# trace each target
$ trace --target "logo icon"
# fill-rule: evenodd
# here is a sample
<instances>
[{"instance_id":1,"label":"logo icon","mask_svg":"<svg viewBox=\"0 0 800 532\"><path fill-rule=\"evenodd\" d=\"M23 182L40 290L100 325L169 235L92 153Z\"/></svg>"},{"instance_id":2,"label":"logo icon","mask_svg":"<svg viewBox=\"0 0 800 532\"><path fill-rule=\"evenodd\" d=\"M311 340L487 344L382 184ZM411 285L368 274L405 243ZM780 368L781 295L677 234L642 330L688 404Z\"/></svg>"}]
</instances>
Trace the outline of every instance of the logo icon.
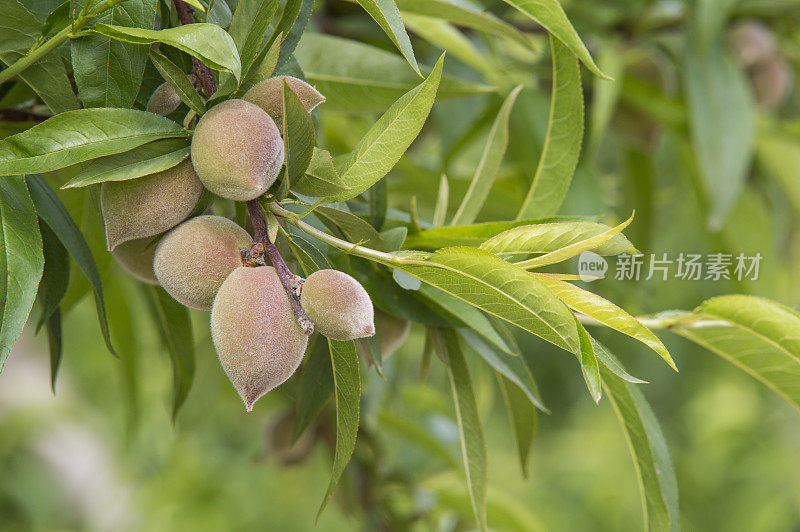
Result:
<instances>
[{"instance_id":1,"label":"logo icon","mask_svg":"<svg viewBox=\"0 0 800 532\"><path fill-rule=\"evenodd\" d=\"M589 282L604 278L608 268L608 263L604 258L596 253L589 251L579 254L578 265L578 275L581 280L585 282Z\"/></svg>"}]
</instances>

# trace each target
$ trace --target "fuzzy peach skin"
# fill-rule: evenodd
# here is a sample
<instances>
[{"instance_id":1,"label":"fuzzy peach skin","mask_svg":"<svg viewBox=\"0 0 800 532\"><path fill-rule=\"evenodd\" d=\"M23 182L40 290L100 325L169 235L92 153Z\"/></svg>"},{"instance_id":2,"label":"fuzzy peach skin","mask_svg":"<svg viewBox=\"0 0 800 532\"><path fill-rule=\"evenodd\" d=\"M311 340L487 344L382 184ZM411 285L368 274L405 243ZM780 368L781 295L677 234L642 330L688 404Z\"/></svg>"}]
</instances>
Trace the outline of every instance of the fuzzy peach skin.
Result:
<instances>
[{"instance_id":1,"label":"fuzzy peach skin","mask_svg":"<svg viewBox=\"0 0 800 532\"><path fill-rule=\"evenodd\" d=\"M302 360L309 339L299 325L287 295L273 267L264 266L259 267L239 267L232 272L219 289L211 311L211 334L222 367L245 404L247 411L251 411L255 402L262 396L288 379L296 370Z\"/></svg>"},{"instance_id":2,"label":"fuzzy peach skin","mask_svg":"<svg viewBox=\"0 0 800 532\"><path fill-rule=\"evenodd\" d=\"M146 108L148 112L158 114L162 116L166 116L177 110L182 102L181 98L170 84L166 82L156 88L149 99Z\"/></svg>"},{"instance_id":3,"label":"fuzzy peach skin","mask_svg":"<svg viewBox=\"0 0 800 532\"><path fill-rule=\"evenodd\" d=\"M208 190L221 197L237 201L248 201L263 195L276 180L284 161L284 144L276 124L268 114L255 104L239 99L231 99L218 104L202 116L194 130L191 147L192 162L201 181Z\"/></svg>"},{"instance_id":4,"label":"fuzzy peach skin","mask_svg":"<svg viewBox=\"0 0 800 532\"><path fill-rule=\"evenodd\" d=\"M253 240L245 230L229 219L212 215L194 217L178 226L161 239L156 249L153 266L158 282L172 297L185 306L200 310L211 310L216 293L229 274L236 268L242 265L239 247L249 247Z\"/></svg>"},{"instance_id":5,"label":"fuzzy peach skin","mask_svg":"<svg viewBox=\"0 0 800 532\"><path fill-rule=\"evenodd\" d=\"M304 81L290 76L276 76L259 82L246 92L243 99L258 105L273 118L278 128L282 133L284 109L282 91L284 80L309 113L327 99L313 87Z\"/></svg>"},{"instance_id":6,"label":"fuzzy peach skin","mask_svg":"<svg viewBox=\"0 0 800 532\"><path fill-rule=\"evenodd\" d=\"M373 305L366 291L358 281L346 273L331 269L324 269L312 273L303 283L300 299L301 305L319 333L332 339L344 341L371 336L375 333Z\"/></svg>"},{"instance_id":7,"label":"fuzzy peach skin","mask_svg":"<svg viewBox=\"0 0 800 532\"><path fill-rule=\"evenodd\" d=\"M184 220L190 215L197 204L204 189L194 170L191 162L186 160L174 167L160 172L130 180L104 182L101 187L101 206L105 225L106 237L109 251L113 251L116 246L126 241L154 236L169 230Z\"/></svg>"},{"instance_id":8,"label":"fuzzy peach skin","mask_svg":"<svg viewBox=\"0 0 800 532\"><path fill-rule=\"evenodd\" d=\"M112 255L121 267L129 274L135 278L146 283L156 285L158 284L153 267L154 256L156 248L156 244L153 237L127 241L115 247Z\"/></svg>"}]
</instances>

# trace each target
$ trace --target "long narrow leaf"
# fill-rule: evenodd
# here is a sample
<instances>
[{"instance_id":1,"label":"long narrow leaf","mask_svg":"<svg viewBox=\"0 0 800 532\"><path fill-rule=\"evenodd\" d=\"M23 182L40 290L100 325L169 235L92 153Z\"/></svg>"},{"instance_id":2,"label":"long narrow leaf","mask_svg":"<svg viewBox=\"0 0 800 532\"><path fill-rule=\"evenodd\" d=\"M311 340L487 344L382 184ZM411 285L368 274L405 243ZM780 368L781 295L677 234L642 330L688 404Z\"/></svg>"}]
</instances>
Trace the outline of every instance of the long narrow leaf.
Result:
<instances>
[{"instance_id":1,"label":"long narrow leaf","mask_svg":"<svg viewBox=\"0 0 800 532\"><path fill-rule=\"evenodd\" d=\"M35 209L24 178L0 178L0 243L2 247L0 254L0 349L0 372L12 348L21 333L32 307L43 271L43 248Z\"/></svg>"},{"instance_id":2,"label":"long narrow leaf","mask_svg":"<svg viewBox=\"0 0 800 532\"><path fill-rule=\"evenodd\" d=\"M568 49L552 36L550 40L552 53L553 69L553 86L547 135L539 163L530 188L516 219L552 216L557 212L566 194L580 154L584 125L583 97L578 62Z\"/></svg>"},{"instance_id":3,"label":"long narrow leaf","mask_svg":"<svg viewBox=\"0 0 800 532\"><path fill-rule=\"evenodd\" d=\"M487 141L470 185L459 207L452 220L450 225L460 225L472 223L476 218L485 202L506 151L508 143L508 124L511 111L522 87L520 84L508 95L500 109L491 127Z\"/></svg>"},{"instance_id":4,"label":"long narrow leaf","mask_svg":"<svg viewBox=\"0 0 800 532\"><path fill-rule=\"evenodd\" d=\"M111 342L103 295L101 277L93 255L82 233L61 202L44 178L40 175L27 176L28 186L39 216L57 236L90 283L93 291L99 323L107 348L115 357L116 354Z\"/></svg>"}]
</instances>

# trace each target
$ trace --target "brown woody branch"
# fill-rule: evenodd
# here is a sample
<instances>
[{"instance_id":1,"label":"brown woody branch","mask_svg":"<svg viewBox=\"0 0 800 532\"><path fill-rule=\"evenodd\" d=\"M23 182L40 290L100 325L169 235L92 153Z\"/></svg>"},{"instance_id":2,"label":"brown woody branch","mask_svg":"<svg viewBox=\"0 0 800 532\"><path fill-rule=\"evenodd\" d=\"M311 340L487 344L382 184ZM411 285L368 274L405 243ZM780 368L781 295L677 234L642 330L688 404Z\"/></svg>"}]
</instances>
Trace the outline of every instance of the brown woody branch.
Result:
<instances>
[{"instance_id":1,"label":"brown woody branch","mask_svg":"<svg viewBox=\"0 0 800 532\"><path fill-rule=\"evenodd\" d=\"M274 243L270 241L264 216L257 199L247 202L247 207L254 230L254 243L250 253L251 258L256 255L260 247L266 252L289 298L293 310L301 327L306 335L311 335L314 329L314 325L301 307L299 299L299 290L302 279L290 271ZM192 56L193 72L201 81L206 98L210 98L217 91L217 85L211 69L197 58ZM181 0L173 0L181 23L186 25L195 23L193 8Z\"/></svg>"},{"instance_id":2,"label":"brown woody branch","mask_svg":"<svg viewBox=\"0 0 800 532\"><path fill-rule=\"evenodd\" d=\"M213 73L210 68L197 58L192 56L193 73L199 78L202 84L204 93L206 98L210 98L217 90L217 85ZM181 0L173 0L180 20L183 25L191 24L195 23L194 15L194 11L188 4Z\"/></svg>"},{"instance_id":3,"label":"brown woody branch","mask_svg":"<svg viewBox=\"0 0 800 532\"><path fill-rule=\"evenodd\" d=\"M300 304L299 291L302 281L300 277L291 272L283 259L274 243L270 241L266 221L257 199L246 202L253 228L255 244L260 244L264 249L278 275L289 298L293 310L301 327L306 335L311 335L314 330L314 325L308 317Z\"/></svg>"}]
</instances>

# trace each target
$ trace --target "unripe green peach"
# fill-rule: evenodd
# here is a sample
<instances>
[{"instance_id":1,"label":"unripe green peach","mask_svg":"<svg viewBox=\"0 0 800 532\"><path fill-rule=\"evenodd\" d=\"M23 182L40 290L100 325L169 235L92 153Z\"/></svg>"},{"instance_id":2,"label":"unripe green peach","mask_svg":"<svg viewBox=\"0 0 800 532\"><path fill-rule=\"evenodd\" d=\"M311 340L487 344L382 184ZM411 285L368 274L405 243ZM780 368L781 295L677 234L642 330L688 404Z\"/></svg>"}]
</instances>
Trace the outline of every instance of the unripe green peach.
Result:
<instances>
[{"instance_id":1,"label":"unripe green peach","mask_svg":"<svg viewBox=\"0 0 800 532\"><path fill-rule=\"evenodd\" d=\"M157 235L171 229L189 216L199 201L203 188L192 166L191 162L187 160L169 169L131 180L104 182L101 187L101 205L104 219L108 248L111 252L119 244L130 240L144 238Z\"/></svg>"},{"instance_id":2,"label":"unripe green peach","mask_svg":"<svg viewBox=\"0 0 800 532\"><path fill-rule=\"evenodd\" d=\"M380 341L380 346L381 356L384 360L400 348L409 336L411 324L408 320L402 319L376 308L375 313L375 319L377 334Z\"/></svg>"},{"instance_id":3,"label":"unripe green peach","mask_svg":"<svg viewBox=\"0 0 800 532\"><path fill-rule=\"evenodd\" d=\"M200 310L210 310L217 292L224 281L233 270L242 265L239 247L249 247L253 240L245 230L229 219L212 215L206 215L193 218L176 227L161 239L155 251L154 269L157 280L172 297L185 306Z\"/></svg>"},{"instance_id":4,"label":"unripe green peach","mask_svg":"<svg viewBox=\"0 0 800 532\"><path fill-rule=\"evenodd\" d=\"M115 259L125 271L137 279L147 283L157 285L158 283L153 268L153 263L156 246L152 237L140 239L131 240L116 246L112 254Z\"/></svg>"},{"instance_id":5,"label":"unripe green peach","mask_svg":"<svg viewBox=\"0 0 800 532\"><path fill-rule=\"evenodd\" d=\"M194 131L191 147L192 162L200 179L207 189L219 196L237 201L247 201L263 195L275 181L284 162L284 145L279 131L272 118L257 105L240 99L231 99L218 104L202 116Z\"/></svg>"},{"instance_id":6,"label":"unripe green peach","mask_svg":"<svg viewBox=\"0 0 800 532\"><path fill-rule=\"evenodd\" d=\"M282 88L284 81L297 97L309 113L317 106L325 101L325 97L313 87L304 81L290 76L276 76L262 81L255 85L244 94L243 99L258 105L274 119L278 128L282 133L284 109Z\"/></svg>"},{"instance_id":7,"label":"unripe green peach","mask_svg":"<svg viewBox=\"0 0 800 532\"><path fill-rule=\"evenodd\" d=\"M148 112L158 114L162 116L166 116L178 109L182 101L180 97L175 90L170 84L165 82L156 88L149 99L146 108Z\"/></svg>"},{"instance_id":8,"label":"unripe green peach","mask_svg":"<svg viewBox=\"0 0 800 532\"><path fill-rule=\"evenodd\" d=\"M284 382L295 372L303 357L308 340L297 320L288 297L273 267L239 267L230 274L219 289L211 311L211 334L221 365L245 404L247 411L251 411L255 402L266 393Z\"/></svg>"},{"instance_id":9,"label":"unripe green peach","mask_svg":"<svg viewBox=\"0 0 800 532\"><path fill-rule=\"evenodd\" d=\"M373 306L368 294L361 284L349 275L337 270L325 269L312 273L303 283L300 299L301 305L315 326L315 330L330 338L343 341L372 336L375 332Z\"/></svg>"}]
</instances>

